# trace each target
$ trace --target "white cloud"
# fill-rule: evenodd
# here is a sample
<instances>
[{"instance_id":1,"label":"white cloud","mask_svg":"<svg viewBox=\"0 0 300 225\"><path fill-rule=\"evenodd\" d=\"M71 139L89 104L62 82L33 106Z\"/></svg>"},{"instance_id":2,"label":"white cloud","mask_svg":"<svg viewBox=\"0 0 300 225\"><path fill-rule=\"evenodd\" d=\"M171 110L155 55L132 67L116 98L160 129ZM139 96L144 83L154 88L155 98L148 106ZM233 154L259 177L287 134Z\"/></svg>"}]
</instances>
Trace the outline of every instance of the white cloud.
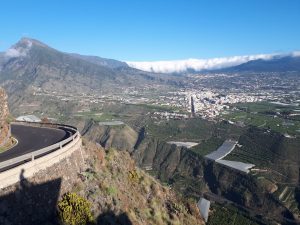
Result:
<instances>
[{"instance_id":1,"label":"white cloud","mask_svg":"<svg viewBox=\"0 0 300 225\"><path fill-rule=\"evenodd\" d=\"M292 53L292 56L297 57L299 57L300 55L300 51L296 51Z\"/></svg>"},{"instance_id":2,"label":"white cloud","mask_svg":"<svg viewBox=\"0 0 300 225\"><path fill-rule=\"evenodd\" d=\"M184 60L166 61L138 62L130 61L126 62L129 66L138 69L151 72L164 73L184 72L190 69L197 71L205 70L218 69L239 65L246 62L253 60L260 59L270 59L275 56L280 54L260 54L258 55L237 56L229 57L218 58L206 59L188 59ZM294 52L292 56L296 56L295 53L300 55L300 52Z\"/></svg>"},{"instance_id":3,"label":"white cloud","mask_svg":"<svg viewBox=\"0 0 300 225\"><path fill-rule=\"evenodd\" d=\"M8 49L5 53L5 56L10 57L17 57L24 56L27 54L24 52L22 52L17 49L13 48Z\"/></svg>"},{"instance_id":4,"label":"white cloud","mask_svg":"<svg viewBox=\"0 0 300 225\"><path fill-rule=\"evenodd\" d=\"M5 56L10 57L22 57L26 56L32 45L32 42L28 40L25 40L23 43L25 44L21 46L14 46L10 48L5 52Z\"/></svg>"}]
</instances>

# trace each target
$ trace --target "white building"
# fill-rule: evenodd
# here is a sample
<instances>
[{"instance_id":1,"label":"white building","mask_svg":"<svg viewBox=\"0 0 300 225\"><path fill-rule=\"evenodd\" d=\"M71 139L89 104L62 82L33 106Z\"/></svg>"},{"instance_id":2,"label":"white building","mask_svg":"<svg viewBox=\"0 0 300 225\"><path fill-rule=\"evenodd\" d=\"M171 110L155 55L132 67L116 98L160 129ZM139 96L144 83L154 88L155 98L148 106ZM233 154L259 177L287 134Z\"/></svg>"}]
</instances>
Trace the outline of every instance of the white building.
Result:
<instances>
[{"instance_id":1,"label":"white building","mask_svg":"<svg viewBox=\"0 0 300 225\"><path fill-rule=\"evenodd\" d=\"M27 122L41 122L41 119L34 115L25 115L23 116L18 116L20 117L16 118L16 121Z\"/></svg>"}]
</instances>

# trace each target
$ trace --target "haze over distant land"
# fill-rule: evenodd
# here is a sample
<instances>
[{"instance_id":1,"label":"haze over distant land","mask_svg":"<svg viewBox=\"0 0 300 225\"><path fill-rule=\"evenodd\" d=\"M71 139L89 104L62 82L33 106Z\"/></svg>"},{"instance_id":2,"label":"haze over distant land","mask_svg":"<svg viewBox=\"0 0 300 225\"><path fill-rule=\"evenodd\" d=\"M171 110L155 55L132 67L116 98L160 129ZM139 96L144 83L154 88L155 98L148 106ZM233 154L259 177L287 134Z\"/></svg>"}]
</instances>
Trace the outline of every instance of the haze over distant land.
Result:
<instances>
[{"instance_id":1,"label":"haze over distant land","mask_svg":"<svg viewBox=\"0 0 300 225\"><path fill-rule=\"evenodd\" d=\"M150 72L163 73L177 73L186 72L189 70L197 71L210 70L221 69L239 65L250 61L259 59L268 60L272 59L275 57L280 57L291 56L293 57L300 56L300 51L296 51L288 54L280 54L276 53L272 54L267 54L251 55L239 56L225 57L206 59L189 59L181 60L159 61L130 61L126 62L129 66L138 69Z\"/></svg>"}]
</instances>

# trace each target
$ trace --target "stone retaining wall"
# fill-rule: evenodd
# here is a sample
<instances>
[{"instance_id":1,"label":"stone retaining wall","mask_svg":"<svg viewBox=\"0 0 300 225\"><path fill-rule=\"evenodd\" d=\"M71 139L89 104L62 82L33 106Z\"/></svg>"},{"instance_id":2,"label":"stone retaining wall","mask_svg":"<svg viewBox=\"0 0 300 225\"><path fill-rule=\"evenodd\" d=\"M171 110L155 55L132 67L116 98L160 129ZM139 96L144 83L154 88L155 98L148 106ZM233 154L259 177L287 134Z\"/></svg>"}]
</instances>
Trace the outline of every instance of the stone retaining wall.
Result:
<instances>
[{"instance_id":1,"label":"stone retaining wall","mask_svg":"<svg viewBox=\"0 0 300 225\"><path fill-rule=\"evenodd\" d=\"M20 181L25 178L29 178L33 176L38 172L47 168L64 159L68 157L75 151L81 149L82 143L81 136L78 134L76 138L72 141L66 145L59 149L46 155L23 164L6 171L0 173L0 190L11 185Z\"/></svg>"}]
</instances>

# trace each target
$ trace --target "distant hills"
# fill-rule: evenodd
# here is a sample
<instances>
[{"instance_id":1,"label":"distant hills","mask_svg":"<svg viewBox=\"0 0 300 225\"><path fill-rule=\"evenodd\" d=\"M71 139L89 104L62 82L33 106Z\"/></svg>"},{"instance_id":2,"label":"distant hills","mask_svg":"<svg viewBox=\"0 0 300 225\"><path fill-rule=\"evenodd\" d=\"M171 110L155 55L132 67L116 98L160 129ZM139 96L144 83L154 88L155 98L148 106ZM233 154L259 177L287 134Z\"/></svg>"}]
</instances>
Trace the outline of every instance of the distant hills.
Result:
<instances>
[{"instance_id":1,"label":"distant hills","mask_svg":"<svg viewBox=\"0 0 300 225\"><path fill-rule=\"evenodd\" d=\"M148 84L166 84L174 82L172 74L167 76L160 74L146 72L129 67L126 63L111 59L107 59L94 56L86 56L75 54L65 53L52 48L40 41L28 38L22 38L19 42L14 45L4 53L0 53L0 85L4 86L8 93L22 92L32 86L56 92L79 93L84 93L113 91L117 88L132 86L142 86Z\"/></svg>"},{"instance_id":2,"label":"distant hills","mask_svg":"<svg viewBox=\"0 0 300 225\"><path fill-rule=\"evenodd\" d=\"M108 59L95 56L87 56L74 53L65 53L55 49L37 40L29 38L22 38L19 42L14 45L5 52L0 52L0 85L5 88L10 98L15 98L14 104L19 105L21 97L29 99L37 89L57 93L93 94L99 93L104 94L117 92L121 94L128 88L141 88L145 87L154 88L164 85L175 87L182 87L190 81L177 74L167 74L147 72L130 67L124 62L112 59ZM205 71L200 71L210 73L214 72L221 73L264 72L278 72L295 71L300 72L300 56L276 56L269 60L254 60L235 66L224 69ZM188 71L192 73L196 71Z\"/></svg>"},{"instance_id":3,"label":"distant hills","mask_svg":"<svg viewBox=\"0 0 300 225\"><path fill-rule=\"evenodd\" d=\"M53 96L65 95L72 96L79 96L90 95L99 96L112 94L122 96L127 90L139 90L145 88L151 88L171 86L176 86L181 85L180 77L173 75L162 74L147 72L129 67L126 63L115 60L92 56L86 56L61 52L37 40L26 38L22 38L19 42L14 45L5 52L0 54L0 86L4 88L8 94L12 113L18 113L19 108L23 114L25 109L19 107L24 105L29 113L31 109L29 105L35 105L35 110L47 110L44 108L54 109L49 104ZM64 111L67 106L61 102L60 110ZM42 95L35 95L38 93L45 93Z\"/></svg>"},{"instance_id":4,"label":"distant hills","mask_svg":"<svg viewBox=\"0 0 300 225\"><path fill-rule=\"evenodd\" d=\"M260 59L254 60L241 64L240 65L222 69L210 71L213 72L225 72L223 73L230 72L237 72L235 73L242 72L288 72L293 71L300 72L300 56L276 56L271 59L268 60L264 59Z\"/></svg>"},{"instance_id":5,"label":"distant hills","mask_svg":"<svg viewBox=\"0 0 300 225\"><path fill-rule=\"evenodd\" d=\"M70 55L77 58L82 59L89 62L102 66L108 67L113 69L120 68L128 68L128 65L124 62L123 62L116 60L112 59L108 59L96 56L90 56L82 55L74 53L71 53Z\"/></svg>"}]
</instances>

